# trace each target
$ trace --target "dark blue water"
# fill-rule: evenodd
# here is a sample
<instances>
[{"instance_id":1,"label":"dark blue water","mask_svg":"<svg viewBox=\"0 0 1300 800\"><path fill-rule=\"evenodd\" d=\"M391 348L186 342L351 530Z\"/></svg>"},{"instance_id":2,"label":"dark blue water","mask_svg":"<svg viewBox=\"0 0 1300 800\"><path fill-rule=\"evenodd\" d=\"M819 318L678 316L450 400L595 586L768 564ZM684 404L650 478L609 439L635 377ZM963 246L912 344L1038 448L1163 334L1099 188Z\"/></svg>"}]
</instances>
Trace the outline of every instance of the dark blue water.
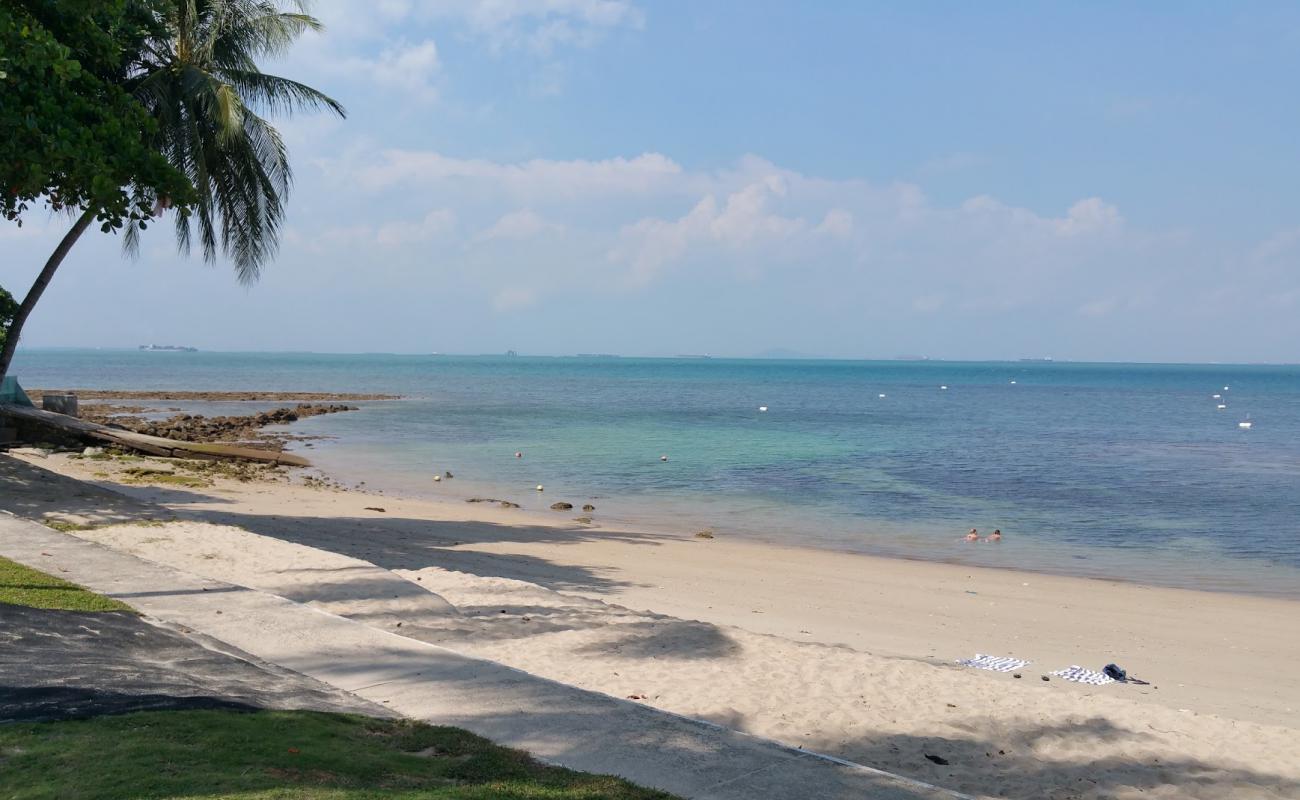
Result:
<instances>
[{"instance_id":1,"label":"dark blue water","mask_svg":"<svg viewBox=\"0 0 1300 800\"><path fill-rule=\"evenodd\" d=\"M796 544L1219 589L1300 596L1300 368L1288 366L527 358L285 354L147 353L124 351L38 351L21 353L15 370L25 385L50 387L363 391L402 394L402 402L367 404L363 412L310 419L297 429L338 437L309 451L330 472L409 493L463 496L487 493L541 507L561 498L579 503L594 497L604 518L689 530L708 525L718 532ZM960 545L956 539L969 527L1004 530L1003 545ZM430 476L449 468L458 480L434 486ZM545 503L532 489L545 483ZM1250 414L1251 430L1237 427Z\"/></svg>"}]
</instances>

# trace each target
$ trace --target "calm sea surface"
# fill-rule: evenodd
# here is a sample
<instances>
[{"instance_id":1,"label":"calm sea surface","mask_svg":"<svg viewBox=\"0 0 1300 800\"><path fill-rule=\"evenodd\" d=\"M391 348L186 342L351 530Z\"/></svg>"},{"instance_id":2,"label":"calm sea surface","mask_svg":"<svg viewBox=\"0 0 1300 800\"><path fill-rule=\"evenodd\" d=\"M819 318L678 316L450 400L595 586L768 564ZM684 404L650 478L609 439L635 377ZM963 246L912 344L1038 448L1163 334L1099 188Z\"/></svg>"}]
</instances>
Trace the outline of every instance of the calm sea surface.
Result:
<instances>
[{"instance_id":1,"label":"calm sea surface","mask_svg":"<svg viewBox=\"0 0 1300 800\"><path fill-rule=\"evenodd\" d=\"M190 353L37 350L20 353L14 370L25 386L131 389L363 391L403 394L402 402L365 403L361 412L313 418L293 427L297 432L332 436L306 451L320 467L346 480L397 493L448 497L493 496L541 509L558 500L597 505L597 517L687 532L710 526L717 534L807 546L1300 598L1300 367L1225 365L1134 365L1051 363L875 362ZM1003 543L972 545L957 541L968 527L1005 532ZM457 476L436 486L430 476L445 469Z\"/></svg>"}]
</instances>

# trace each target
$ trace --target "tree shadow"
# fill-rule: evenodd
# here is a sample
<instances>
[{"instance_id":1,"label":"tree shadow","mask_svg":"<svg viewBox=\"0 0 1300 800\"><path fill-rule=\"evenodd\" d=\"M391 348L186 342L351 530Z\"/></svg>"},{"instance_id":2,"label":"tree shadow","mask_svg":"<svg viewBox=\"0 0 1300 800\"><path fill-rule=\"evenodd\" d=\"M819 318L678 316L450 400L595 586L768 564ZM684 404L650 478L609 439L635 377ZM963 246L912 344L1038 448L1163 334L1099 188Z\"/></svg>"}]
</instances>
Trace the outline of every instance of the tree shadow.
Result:
<instances>
[{"instance_id":1,"label":"tree shadow","mask_svg":"<svg viewBox=\"0 0 1300 800\"><path fill-rule=\"evenodd\" d=\"M634 584L613 577L606 571L515 553L495 553L456 548L468 544L510 542L575 544L583 541L616 539L651 546L658 544L654 536L631 533L598 534L586 528L510 525L478 521L438 521L396 517L260 515L222 509L198 508L185 510L186 518L239 528L265 536L366 561L385 569L416 571L432 567L480 576L524 581L557 591L575 590L603 593Z\"/></svg>"},{"instance_id":2,"label":"tree shadow","mask_svg":"<svg viewBox=\"0 0 1300 800\"><path fill-rule=\"evenodd\" d=\"M627 631L626 635L615 641L595 643L579 648L577 652L599 657L612 656L633 659L668 659L699 660L727 658L740 653L740 645L716 625L703 622L663 617L619 626L620 632Z\"/></svg>"},{"instance_id":3,"label":"tree shadow","mask_svg":"<svg viewBox=\"0 0 1300 800\"><path fill-rule=\"evenodd\" d=\"M0 509L18 516L40 521L51 519L98 525L154 519L160 516L171 516L170 512L138 501L90 482L69 478L6 455L0 455Z\"/></svg>"},{"instance_id":4,"label":"tree shadow","mask_svg":"<svg viewBox=\"0 0 1300 800\"><path fill-rule=\"evenodd\" d=\"M1038 800L1042 798L1074 798L1093 800L1142 794L1203 800L1233 797L1300 797L1300 780L1296 780L1294 764L1279 764L1279 772L1260 772L1242 767L1228 756L1216 764L1190 757L1168 758L1168 748L1155 749L1155 736L1118 725L1098 716L1071 723L1047 725L1025 724L1011 720L998 723L1005 734L993 739L979 733L976 725L964 726L972 733L969 738L892 734L863 736L850 741L812 740L805 746L963 792L1016 800ZM733 714L724 724L744 725L744 719ZM1119 744L1126 754L1113 755Z\"/></svg>"},{"instance_id":5,"label":"tree shadow","mask_svg":"<svg viewBox=\"0 0 1300 800\"><path fill-rule=\"evenodd\" d=\"M208 710L214 709L246 711L258 710L258 706L239 701L206 695L178 695L155 693L130 693L99 689L62 686L47 686L39 687L0 685L0 723L48 722L150 711Z\"/></svg>"},{"instance_id":6,"label":"tree shadow","mask_svg":"<svg viewBox=\"0 0 1300 800\"><path fill-rule=\"evenodd\" d=\"M254 659L212 649L180 633L150 624L133 613L64 611L0 604L0 722L53 720L150 710L218 708L252 708L306 709L375 714L386 714L381 708L302 675Z\"/></svg>"}]
</instances>

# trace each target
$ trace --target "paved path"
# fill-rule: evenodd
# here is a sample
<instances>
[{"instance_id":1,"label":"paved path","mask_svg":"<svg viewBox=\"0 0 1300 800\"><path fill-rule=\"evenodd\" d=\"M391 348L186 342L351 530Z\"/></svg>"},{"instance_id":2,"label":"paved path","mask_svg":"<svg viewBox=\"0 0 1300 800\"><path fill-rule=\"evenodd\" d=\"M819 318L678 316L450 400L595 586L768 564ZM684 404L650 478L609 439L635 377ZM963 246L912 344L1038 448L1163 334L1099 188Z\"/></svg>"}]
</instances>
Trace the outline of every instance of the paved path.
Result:
<instances>
[{"instance_id":1,"label":"paved path","mask_svg":"<svg viewBox=\"0 0 1300 800\"><path fill-rule=\"evenodd\" d=\"M393 714L383 707L291 671L258 660L218 642L156 625L132 612L81 612L31 608L0 603L0 723L48 721L141 711L223 708L253 709L258 708L307 710L384 716Z\"/></svg>"},{"instance_id":2,"label":"paved path","mask_svg":"<svg viewBox=\"0 0 1300 800\"><path fill-rule=\"evenodd\" d=\"M799 799L948 800L965 796L892 775L561 684L390 633L263 592L213 581L124 554L25 520L0 513L0 555L59 576L121 600L148 615L226 643L257 658L303 674L415 719L466 728L501 744L524 749L545 760L580 770L617 775L690 798L713 800Z\"/></svg>"}]
</instances>

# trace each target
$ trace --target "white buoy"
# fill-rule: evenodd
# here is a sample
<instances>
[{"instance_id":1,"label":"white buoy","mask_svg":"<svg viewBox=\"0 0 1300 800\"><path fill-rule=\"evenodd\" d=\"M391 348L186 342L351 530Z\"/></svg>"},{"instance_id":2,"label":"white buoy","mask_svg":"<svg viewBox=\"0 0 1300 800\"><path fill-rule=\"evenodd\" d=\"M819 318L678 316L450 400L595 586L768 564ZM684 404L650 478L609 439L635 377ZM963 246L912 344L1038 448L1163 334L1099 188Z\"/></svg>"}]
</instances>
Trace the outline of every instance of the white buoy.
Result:
<instances>
[{"instance_id":1,"label":"white buoy","mask_svg":"<svg viewBox=\"0 0 1300 800\"><path fill-rule=\"evenodd\" d=\"M1223 388L1223 391L1229 391L1230 387L1227 385L1226 384Z\"/></svg>"},{"instance_id":2,"label":"white buoy","mask_svg":"<svg viewBox=\"0 0 1300 800\"><path fill-rule=\"evenodd\" d=\"M441 482L443 476L439 475L435 475L434 477L433 475L433 481L436 482Z\"/></svg>"},{"instance_id":3,"label":"white buoy","mask_svg":"<svg viewBox=\"0 0 1300 800\"><path fill-rule=\"evenodd\" d=\"M1018 381L1012 380L1010 382L1011 385L1016 385Z\"/></svg>"},{"instance_id":4,"label":"white buoy","mask_svg":"<svg viewBox=\"0 0 1300 800\"><path fill-rule=\"evenodd\" d=\"M667 455L661 455L660 457L660 461L662 462L666 462L669 460Z\"/></svg>"},{"instance_id":5,"label":"white buoy","mask_svg":"<svg viewBox=\"0 0 1300 800\"><path fill-rule=\"evenodd\" d=\"M758 407L758 411L761 412L767 412L768 410L768 406L764 405Z\"/></svg>"},{"instance_id":6,"label":"white buoy","mask_svg":"<svg viewBox=\"0 0 1300 800\"><path fill-rule=\"evenodd\" d=\"M881 393L877 396L881 399L882 399L886 398L886 394L882 393Z\"/></svg>"},{"instance_id":7,"label":"white buoy","mask_svg":"<svg viewBox=\"0 0 1300 800\"><path fill-rule=\"evenodd\" d=\"M515 454L515 458L519 459L523 457L523 455L521 451L517 451Z\"/></svg>"},{"instance_id":8,"label":"white buoy","mask_svg":"<svg viewBox=\"0 0 1300 800\"><path fill-rule=\"evenodd\" d=\"M544 491L544 489L543 485L539 484L536 487L536 491L540 492Z\"/></svg>"},{"instance_id":9,"label":"white buoy","mask_svg":"<svg viewBox=\"0 0 1300 800\"><path fill-rule=\"evenodd\" d=\"M939 388L942 390L948 390L948 386L946 385L941 385Z\"/></svg>"}]
</instances>

